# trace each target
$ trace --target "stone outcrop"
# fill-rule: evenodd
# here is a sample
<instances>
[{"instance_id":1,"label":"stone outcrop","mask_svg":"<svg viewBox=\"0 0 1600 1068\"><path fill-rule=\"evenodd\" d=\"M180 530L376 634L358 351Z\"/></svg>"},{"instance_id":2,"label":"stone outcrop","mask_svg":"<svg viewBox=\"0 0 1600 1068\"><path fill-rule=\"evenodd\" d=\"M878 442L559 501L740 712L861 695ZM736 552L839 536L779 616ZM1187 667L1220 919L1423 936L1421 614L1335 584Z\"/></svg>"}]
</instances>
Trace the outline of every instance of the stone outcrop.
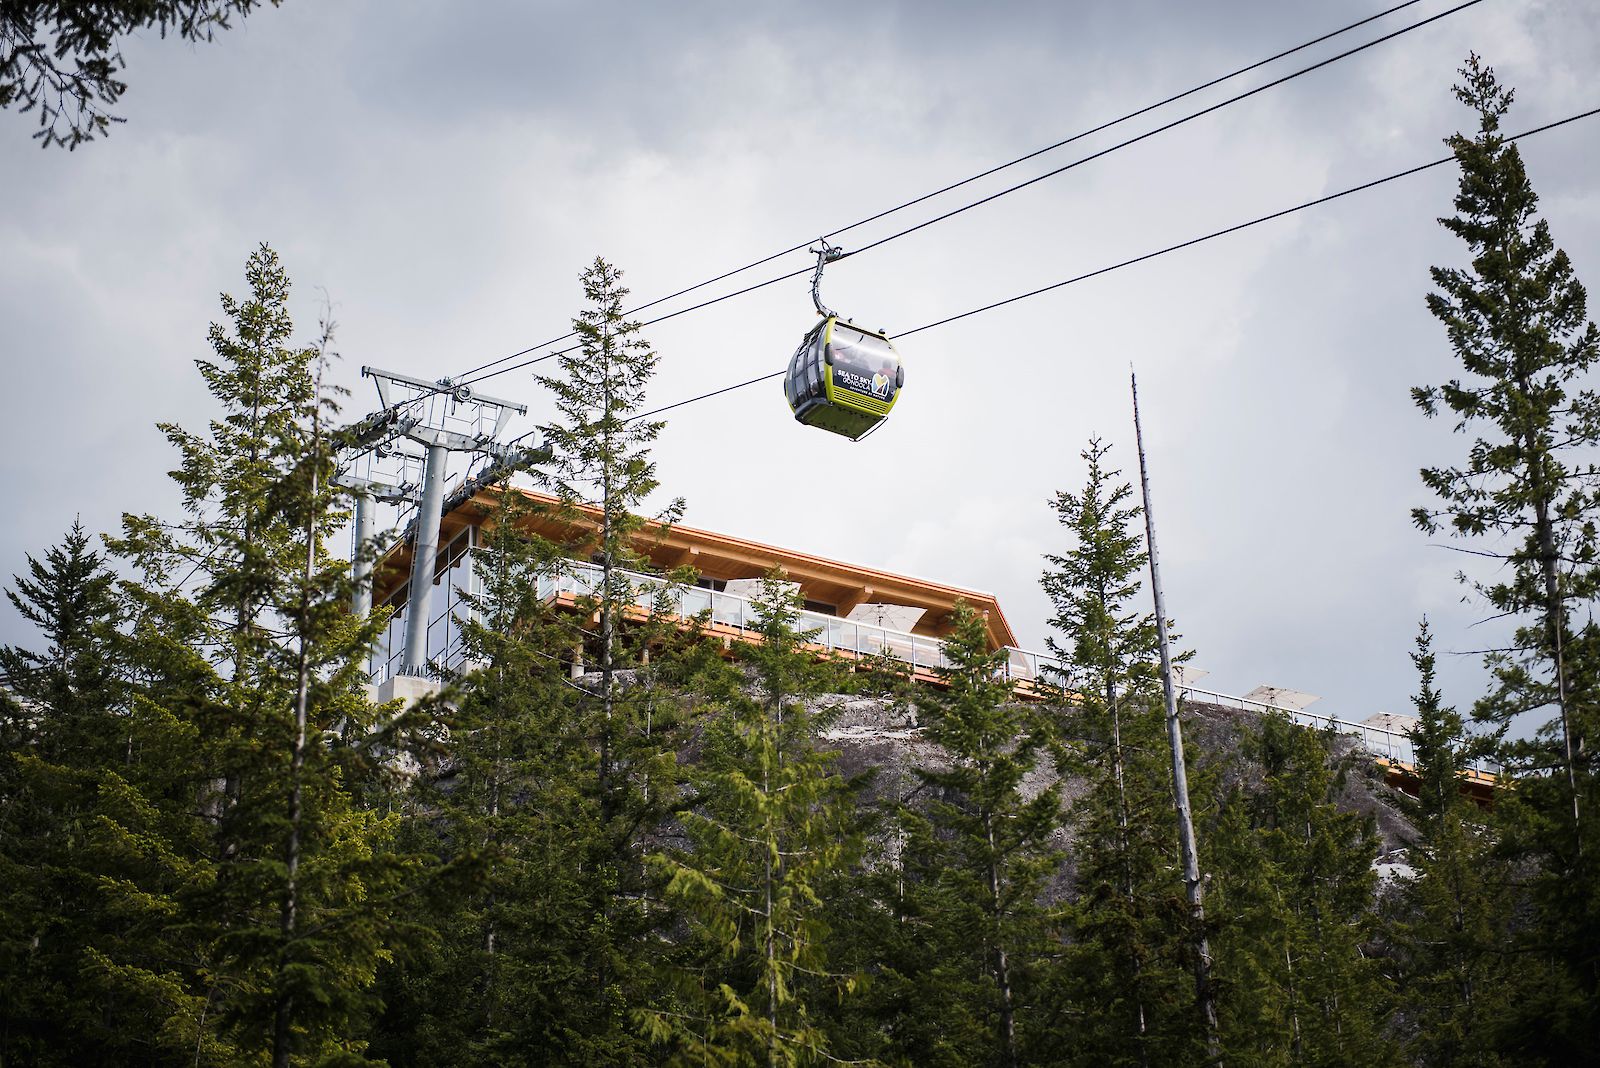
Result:
<instances>
[{"instance_id":1,"label":"stone outcrop","mask_svg":"<svg viewBox=\"0 0 1600 1068\"><path fill-rule=\"evenodd\" d=\"M918 785L914 767L938 768L946 758L938 746L924 738L917 725L915 708L886 699L840 695L817 700L814 709L827 724L821 731L822 740L837 752L841 772L852 776L876 770L866 794L869 802L883 803L910 796ZM1381 843L1378 870L1401 869L1407 842L1413 833L1395 791L1385 783L1383 772L1354 736L1334 734L1330 739L1329 763L1340 771L1335 804L1342 810L1372 818ZM1182 709L1186 751L1201 780L1209 772L1219 793L1260 783L1263 769L1246 755L1244 739L1259 727L1259 714L1214 704L1186 703ZM1088 783L1074 777L1063 778L1047 759L1024 781L1024 789L1032 795L1054 784L1060 788L1064 806L1068 808L1087 791ZM1052 897L1067 892L1073 878L1073 836L1070 821L1065 821L1053 844L1065 853L1064 867L1051 886ZM1201 797L1194 798L1197 810L1204 806Z\"/></svg>"}]
</instances>

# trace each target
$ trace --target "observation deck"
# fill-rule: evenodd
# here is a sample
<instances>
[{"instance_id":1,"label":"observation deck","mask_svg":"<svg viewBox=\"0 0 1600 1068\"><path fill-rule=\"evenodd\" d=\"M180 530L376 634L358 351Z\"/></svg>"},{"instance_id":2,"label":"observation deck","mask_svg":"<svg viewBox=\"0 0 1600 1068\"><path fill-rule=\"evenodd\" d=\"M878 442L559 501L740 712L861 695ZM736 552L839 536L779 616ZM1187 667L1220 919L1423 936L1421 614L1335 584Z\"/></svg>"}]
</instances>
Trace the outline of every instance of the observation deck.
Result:
<instances>
[{"instance_id":1,"label":"observation deck","mask_svg":"<svg viewBox=\"0 0 1600 1068\"><path fill-rule=\"evenodd\" d=\"M633 589L633 612L663 611L685 626L698 625L727 644L751 640L759 625L752 595L762 576L779 567L796 587L807 608L798 613L797 626L818 656L863 663L884 659L902 666L916 682L941 686L951 614L957 602L966 602L985 617L992 651L1005 653L999 670L1021 699L1037 699L1059 691L1067 666L1054 655L1020 648L994 595L843 563L675 524L664 533L643 532L635 537L635 551L663 572L688 565L700 574L698 585L671 582L660 573L625 571ZM437 590L427 632L428 662L445 673L463 668L465 658L459 622L469 610L461 595L480 595L483 586L472 565L473 551L498 508L498 490L489 489L457 504L444 518L434 573ZM1415 750L1405 731L1192 687L1181 687L1180 700L1267 715L1282 715L1303 726L1354 737L1396 787L1415 789ZM392 549L378 569L378 602L396 610L371 662L372 681L378 685L397 674L402 663L409 547ZM599 589L601 568L572 558L539 580L539 592L545 603L576 607ZM582 544L583 530L556 515L553 498L519 489L537 510L518 521L532 532L551 539ZM1463 791L1486 803L1496 782L1498 768L1479 761L1463 771ZM581 524L592 526L593 513L579 515Z\"/></svg>"}]
</instances>

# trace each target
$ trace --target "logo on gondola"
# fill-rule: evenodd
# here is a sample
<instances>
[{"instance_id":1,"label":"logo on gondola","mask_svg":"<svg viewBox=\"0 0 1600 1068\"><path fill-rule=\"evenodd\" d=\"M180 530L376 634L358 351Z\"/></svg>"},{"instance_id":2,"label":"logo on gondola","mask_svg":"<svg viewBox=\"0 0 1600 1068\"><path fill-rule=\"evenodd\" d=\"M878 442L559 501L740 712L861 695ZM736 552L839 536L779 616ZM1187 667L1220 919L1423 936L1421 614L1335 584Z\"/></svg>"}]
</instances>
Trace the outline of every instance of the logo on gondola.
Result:
<instances>
[{"instance_id":1,"label":"logo on gondola","mask_svg":"<svg viewBox=\"0 0 1600 1068\"><path fill-rule=\"evenodd\" d=\"M895 379L895 366L886 362L880 370L869 375L864 368L859 370L846 368L836 364L834 368L834 385L862 394L885 400L889 398L894 389Z\"/></svg>"},{"instance_id":2,"label":"logo on gondola","mask_svg":"<svg viewBox=\"0 0 1600 1068\"><path fill-rule=\"evenodd\" d=\"M869 393L873 388L873 384L865 374L836 365L834 371L835 384L860 393Z\"/></svg>"}]
</instances>

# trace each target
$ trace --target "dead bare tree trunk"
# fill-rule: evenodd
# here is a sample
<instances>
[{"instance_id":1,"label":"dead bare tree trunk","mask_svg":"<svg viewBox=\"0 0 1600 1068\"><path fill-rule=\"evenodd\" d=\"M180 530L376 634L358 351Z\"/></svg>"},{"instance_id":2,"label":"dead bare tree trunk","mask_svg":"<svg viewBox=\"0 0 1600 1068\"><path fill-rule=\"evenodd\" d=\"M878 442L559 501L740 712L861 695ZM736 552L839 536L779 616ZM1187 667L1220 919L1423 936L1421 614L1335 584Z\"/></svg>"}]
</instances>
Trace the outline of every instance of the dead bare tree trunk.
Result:
<instances>
[{"instance_id":1,"label":"dead bare tree trunk","mask_svg":"<svg viewBox=\"0 0 1600 1068\"><path fill-rule=\"evenodd\" d=\"M1157 627L1169 746L1171 752L1174 798L1178 818L1181 858L1194 938L1196 995L1206 1029L1208 1062L1221 1066L1217 1015L1211 973L1212 961L1205 929L1203 901L1204 889L1198 866L1197 848L1193 826L1167 619L1161 582L1148 472L1138 405L1136 376L1130 377L1152 590Z\"/></svg>"}]
</instances>

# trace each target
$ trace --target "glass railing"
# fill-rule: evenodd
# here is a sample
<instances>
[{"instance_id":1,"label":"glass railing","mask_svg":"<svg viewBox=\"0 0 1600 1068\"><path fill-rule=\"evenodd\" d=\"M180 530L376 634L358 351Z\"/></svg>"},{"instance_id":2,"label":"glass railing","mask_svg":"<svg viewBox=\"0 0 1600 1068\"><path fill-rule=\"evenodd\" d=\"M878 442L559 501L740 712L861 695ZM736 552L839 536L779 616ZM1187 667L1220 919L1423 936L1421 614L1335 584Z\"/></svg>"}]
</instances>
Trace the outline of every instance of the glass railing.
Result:
<instances>
[{"instance_id":1,"label":"glass railing","mask_svg":"<svg viewBox=\"0 0 1600 1068\"><path fill-rule=\"evenodd\" d=\"M797 614L797 626L809 643L835 653L861 658L884 657L932 673L949 666L941 639L803 610ZM648 611L664 610L673 618L685 622L704 617L717 626L745 633L759 629L758 614L752 599L701 587L669 583L658 576L623 570L616 577L627 582L635 606ZM1181 687L1183 699L1266 714L1279 713L1304 726L1356 737L1369 755L1408 765L1415 764L1415 749L1409 736L1402 732L1191 687ZM1052 655L1006 646L1002 675L1007 682L1026 685L1061 685L1067 676L1065 662ZM540 577L539 594L546 602L563 594L578 597L597 596L604 580L601 567L571 560L557 573ZM447 612L431 621L428 638L430 661L449 671L459 667L465 655L453 613ZM399 666L400 658L397 650L391 657L381 659L372 681L381 682ZM1501 769L1492 762L1480 759L1468 763L1470 770L1493 776ZM458 607L457 597L446 597L446 603Z\"/></svg>"},{"instance_id":2,"label":"glass railing","mask_svg":"<svg viewBox=\"0 0 1600 1068\"><path fill-rule=\"evenodd\" d=\"M940 639L803 610L797 613L797 627L810 643L830 651L861 657L888 657L918 669L935 670L948 665ZM685 622L704 615L712 624L744 633L759 629L759 616L750 598L709 589L665 583L661 578L634 572L622 572L633 589L633 603L644 609L663 607L675 618ZM602 584L602 570L594 565L574 562L560 573L540 579L540 593L546 600L559 595L594 596Z\"/></svg>"},{"instance_id":3,"label":"glass railing","mask_svg":"<svg viewBox=\"0 0 1600 1068\"><path fill-rule=\"evenodd\" d=\"M458 668L465 655L459 621L469 613L463 594L481 594L481 580L473 566L471 549L452 546L455 554L449 565L437 572L434 592L430 602L430 619L426 636L427 655L430 662L448 669ZM369 660L369 678L376 685L402 672L404 661L405 601L401 600Z\"/></svg>"},{"instance_id":4,"label":"glass railing","mask_svg":"<svg viewBox=\"0 0 1600 1068\"><path fill-rule=\"evenodd\" d=\"M1255 712L1259 714L1281 713L1294 722L1306 727L1356 737L1366 752L1375 757L1412 766L1416 763L1415 747L1409 734L1369 724L1358 723L1301 709L1297 710L1192 687L1182 687L1181 692L1187 700ZM1497 776L1502 768L1498 763L1482 758L1466 761L1465 769L1489 776Z\"/></svg>"}]
</instances>

